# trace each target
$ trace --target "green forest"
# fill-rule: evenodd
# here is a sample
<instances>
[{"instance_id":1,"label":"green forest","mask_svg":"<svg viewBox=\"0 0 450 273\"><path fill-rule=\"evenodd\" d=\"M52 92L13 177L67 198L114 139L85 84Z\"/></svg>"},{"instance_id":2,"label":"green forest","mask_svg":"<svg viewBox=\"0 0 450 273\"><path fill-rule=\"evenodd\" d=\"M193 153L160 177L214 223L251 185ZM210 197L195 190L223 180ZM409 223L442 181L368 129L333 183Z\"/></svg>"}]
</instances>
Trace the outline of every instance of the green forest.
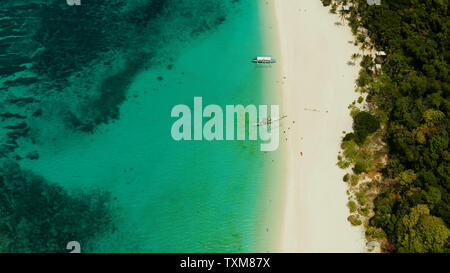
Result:
<instances>
[{"instance_id":1,"label":"green forest","mask_svg":"<svg viewBox=\"0 0 450 273\"><path fill-rule=\"evenodd\" d=\"M350 140L361 148L368 135L383 127L382 139L386 146L387 163L380 170L383 180L373 201L373 211L365 228L370 232L377 230L381 237L385 236L391 247L388 251L399 252L450 252L449 240L450 232L450 184L449 122L448 115L450 109L449 92L449 34L450 24L448 10L448 0L382 0L379 6L369 6L366 0L344 1L344 5L352 5L347 15L350 27L360 41L364 41L367 34L374 51L384 51L386 55L381 62L383 71L377 75L373 69L372 59L363 58L361 64L362 68L357 84L359 88L363 88L371 113L361 112L354 115L354 133L345 134L342 148L349 147ZM365 169L355 164L354 173L361 173ZM361 27L368 31L361 35ZM352 202L349 206L355 210L355 206ZM343 180L349 180L349 174ZM343 167L348 166L340 162Z\"/></svg>"}]
</instances>

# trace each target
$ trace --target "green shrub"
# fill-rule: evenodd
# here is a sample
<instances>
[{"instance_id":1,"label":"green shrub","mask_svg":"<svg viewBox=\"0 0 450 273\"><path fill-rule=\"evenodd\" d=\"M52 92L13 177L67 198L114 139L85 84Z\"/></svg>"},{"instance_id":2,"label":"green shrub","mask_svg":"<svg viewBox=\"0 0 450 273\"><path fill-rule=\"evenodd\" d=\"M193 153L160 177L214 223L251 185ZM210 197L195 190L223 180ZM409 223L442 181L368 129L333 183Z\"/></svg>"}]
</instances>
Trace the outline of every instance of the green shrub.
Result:
<instances>
[{"instance_id":1,"label":"green shrub","mask_svg":"<svg viewBox=\"0 0 450 273\"><path fill-rule=\"evenodd\" d=\"M347 219L352 225L357 226L361 225L362 223L362 222L358 217L354 215L350 215Z\"/></svg>"},{"instance_id":2,"label":"green shrub","mask_svg":"<svg viewBox=\"0 0 450 273\"><path fill-rule=\"evenodd\" d=\"M366 169L365 165L361 162L357 162L354 167L353 170L355 174L360 174L366 171Z\"/></svg>"},{"instance_id":3,"label":"green shrub","mask_svg":"<svg viewBox=\"0 0 450 273\"><path fill-rule=\"evenodd\" d=\"M321 0L324 7L325 6L329 6L332 2L332 0Z\"/></svg>"},{"instance_id":4,"label":"green shrub","mask_svg":"<svg viewBox=\"0 0 450 273\"><path fill-rule=\"evenodd\" d=\"M357 40L361 43L362 43L366 40L366 36L365 35L360 33L360 34L357 35ZM364 57L366 57L365 55Z\"/></svg>"},{"instance_id":5,"label":"green shrub","mask_svg":"<svg viewBox=\"0 0 450 273\"><path fill-rule=\"evenodd\" d=\"M359 73L359 76L356 82L359 87L363 87L367 85L371 82L372 78L366 71L362 69Z\"/></svg>"},{"instance_id":6,"label":"green shrub","mask_svg":"<svg viewBox=\"0 0 450 273\"><path fill-rule=\"evenodd\" d=\"M354 117L354 122L353 126L356 134L355 141L359 145L363 144L368 135L375 132L376 131L380 128L380 124L376 117L369 113L364 111L359 111Z\"/></svg>"},{"instance_id":7,"label":"green shrub","mask_svg":"<svg viewBox=\"0 0 450 273\"><path fill-rule=\"evenodd\" d=\"M401 218L397 227L397 242L399 246L398 251L402 253L405 252L412 253L443 252L448 246L448 239L450 235L450 231L442 219L436 216L430 215L430 211L426 205L421 204L412 208L409 214L404 216Z\"/></svg>"},{"instance_id":8,"label":"green shrub","mask_svg":"<svg viewBox=\"0 0 450 273\"><path fill-rule=\"evenodd\" d=\"M343 176L343 180L344 182L348 182L350 178L350 174L346 173L348 174L346 174Z\"/></svg>"},{"instance_id":9,"label":"green shrub","mask_svg":"<svg viewBox=\"0 0 450 273\"><path fill-rule=\"evenodd\" d=\"M359 204L362 206L365 206L366 203L365 192L357 192L355 195Z\"/></svg>"},{"instance_id":10,"label":"green shrub","mask_svg":"<svg viewBox=\"0 0 450 273\"><path fill-rule=\"evenodd\" d=\"M343 141L341 144L341 148L343 149L343 153L345 157L351 160L354 160L358 155L358 147L355 142L355 141L350 140L348 141Z\"/></svg>"},{"instance_id":11,"label":"green shrub","mask_svg":"<svg viewBox=\"0 0 450 273\"><path fill-rule=\"evenodd\" d=\"M352 175L351 176L350 181L352 186L356 186L358 184L359 180L359 175L354 175L356 174Z\"/></svg>"},{"instance_id":12,"label":"green shrub","mask_svg":"<svg viewBox=\"0 0 450 273\"><path fill-rule=\"evenodd\" d=\"M356 132L355 137L355 141L359 146L363 145L366 139L369 134L367 130L360 130Z\"/></svg>"},{"instance_id":13,"label":"green shrub","mask_svg":"<svg viewBox=\"0 0 450 273\"><path fill-rule=\"evenodd\" d=\"M361 156L355 160L356 162L354 167L353 170L355 174L359 174L364 172L368 172L372 166L372 162L369 160L365 160L363 157L363 155L359 155Z\"/></svg>"},{"instance_id":14,"label":"green shrub","mask_svg":"<svg viewBox=\"0 0 450 273\"><path fill-rule=\"evenodd\" d=\"M362 207L358 209L359 214L363 216L368 216L370 212L369 208L365 207Z\"/></svg>"},{"instance_id":15,"label":"green shrub","mask_svg":"<svg viewBox=\"0 0 450 273\"><path fill-rule=\"evenodd\" d=\"M365 130L369 133L373 133L379 129L380 128L380 124L376 117L369 113L369 112L362 111L358 113L357 113L355 117L354 118L354 129L357 131Z\"/></svg>"},{"instance_id":16,"label":"green shrub","mask_svg":"<svg viewBox=\"0 0 450 273\"><path fill-rule=\"evenodd\" d=\"M371 68L374 66L373 58L368 55L364 55L360 63L361 67L365 69L365 71L369 73ZM360 41L363 42L364 42L365 39L365 36L362 35L362 37L357 37L360 39L362 39L364 37L364 40Z\"/></svg>"},{"instance_id":17,"label":"green shrub","mask_svg":"<svg viewBox=\"0 0 450 273\"><path fill-rule=\"evenodd\" d=\"M353 201L349 201L347 204L348 207L350 211L350 213L352 213L356 211L357 207L356 203Z\"/></svg>"},{"instance_id":18,"label":"green shrub","mask_svg":"<svg viewBox=\"0 0 450 273\"><path fill-rule=\"evenodd\" d=\"M348 141L356 139L354 138L356 137L354 133L349 133L345 135L343 139L343 141Z\"/></svg>"},{"instance_id":19,"label":"green shrub","mask_svg":"<svg viewBox=\"0 0 450 273\"><path fill-rule=\"evenodd\" d=\"M333 3L330 10L330 13L335 14L336 14L337 6L337 4L335 3Z\"/></svg>"},{"instance_id":20,"label":"green shrub","mask_svg":"<svg viewBox=\"0 0 450 273\"><path fill-rule=\"evenodd\" d=\"M365 235L366 233L366 237L372 237L376 239L381 239L386 237L386 234L383 230L379 229L375 229L371 228L373 229L366 230Z\"/></svg>"},{"instance_id":21,"label":"green shrub","mask_svg":"<svg viewBox=\"0 0 450 273\"><path fill-rule=\"evenodd\" d=\"M338 161L337 166L342 169L347 169L351 164L351 162L343 160L342 161Z\"/></svg>"}]
</instances>

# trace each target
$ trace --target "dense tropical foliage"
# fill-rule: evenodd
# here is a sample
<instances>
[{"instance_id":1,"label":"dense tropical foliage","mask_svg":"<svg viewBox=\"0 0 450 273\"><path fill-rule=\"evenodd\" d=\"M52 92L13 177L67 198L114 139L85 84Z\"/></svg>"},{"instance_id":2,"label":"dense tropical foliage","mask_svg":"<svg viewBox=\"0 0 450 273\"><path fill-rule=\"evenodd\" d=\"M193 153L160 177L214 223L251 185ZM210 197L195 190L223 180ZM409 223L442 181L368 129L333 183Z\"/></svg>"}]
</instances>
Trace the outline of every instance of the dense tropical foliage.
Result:
<instances>
[{"instance_id":1,"label":"dense tropical foliage","mask_svg":"<svg viewBox=\"0 0 450 273\"><path fill-rule=\"evenodd\" d=\"M362 43L362 50L384 51L387 55L382 58L367 55L362 58L360 75L357 81L358 90L365 94L368 112L356 110L352 112L355 133L346 134L343 140L344 157L339 156L339 166L346 168L353 164L354 174L344 177L344 181L358 180L357 175L364 171L380 171L383 176L382 182L376 184L377 188L373 202L372 213L366 227L370 237L376 232L386 234L390 246L386 250L402 252L449 252L450 200L450 170L449 135L450 123L448 116L450 108L449 91L450 21L448 11L448 0L397 0L383 1L380 6L369 6L366 0L342 1L351 7L347 14L347 18L358 43ZM374 159L376 155L367 143L366 138L377 130L380 138L386 145L387 164L382 165ZM376 62L382 65L382 72L377 72L374 68ZM364 156L371 154L372 166ZM370 187L366 184L363 191L370 192ZM358 167L358 160L367 165ZM369 141L373 142L376 136L372 136Z\"/></svg>"}]
</instances>

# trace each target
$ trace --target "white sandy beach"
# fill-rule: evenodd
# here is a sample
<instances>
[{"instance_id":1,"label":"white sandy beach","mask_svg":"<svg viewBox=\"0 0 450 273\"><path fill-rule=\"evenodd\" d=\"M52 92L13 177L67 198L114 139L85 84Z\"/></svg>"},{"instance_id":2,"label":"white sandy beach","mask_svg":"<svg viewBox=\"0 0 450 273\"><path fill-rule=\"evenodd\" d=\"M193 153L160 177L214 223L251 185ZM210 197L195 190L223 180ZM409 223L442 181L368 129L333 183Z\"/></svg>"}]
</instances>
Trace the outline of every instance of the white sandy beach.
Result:
<instances>
[{"instance_id":1,"label":"white sandy beach","mask_svg":"<svg viewBox=\"0 0 450 273\"><path fill-rule=\"evenodd\" d=\"M279 252L363 252L365 248L362 228L352 227L346 219L349 215L346 191L348 186L341 180L346 172L336 166L343 130L351 131L352 121L347 106L359 96L354 90L359 67L346 65L351 55L357 51L356 47L348 42L354 39L348 26L336 26L335 22L339 21L338 16L328 13L329 8L323 7L320 0L275 0L275 7L280 39L281 56L280 60L282 79L280 84L282 89L282 114L289 115L284 124L281 139L285 143L286 169L285 198L283 222L279 248Z\"/></svg>"}]
</instances>

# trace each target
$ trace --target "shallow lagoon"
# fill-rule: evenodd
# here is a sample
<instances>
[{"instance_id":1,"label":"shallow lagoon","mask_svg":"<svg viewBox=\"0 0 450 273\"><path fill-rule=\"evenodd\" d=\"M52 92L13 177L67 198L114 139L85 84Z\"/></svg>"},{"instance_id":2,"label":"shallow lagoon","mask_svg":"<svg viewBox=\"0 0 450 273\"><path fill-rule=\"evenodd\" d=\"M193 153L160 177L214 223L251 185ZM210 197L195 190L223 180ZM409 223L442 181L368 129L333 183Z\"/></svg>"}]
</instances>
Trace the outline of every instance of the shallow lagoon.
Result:
<instances>
[{"instance_id":1,"label":"shallow lagoon","mask_svg":"<svg viewBox=\"0 0 450 273\"><path fill-rule=\"evenodd\" d=\"M143 65L127 88L125 101L120 106L119 118L96 128L93 134L80 133L54 132L58 137L55 141L40 142L36 144L24 142L21 149L37 150L40 158L36 160L23 159L20 166L43 176L48 180L57 183L70 191L98 189L108 190L114 198L114 221L115 231L95 240L94 251L105 252L238 252L259 250L256 242L261 240L258 230L269 230L262 226L267 192L267 179L271 164L277 157L277 153L262 153L259 141L174 141L171 136L171 126L176 119L170 117L171 108L178 104L185 104L193 108L193 96L201 96L205 104L230 105L267 104L276 103L276 99L263 95L267 88L263 86L265 78L271 77L277 71L256 66L250 62L254 56L268 50L262 38L260 10L256 1L239 1L235 9L229 11L225 19L218 27L197 35L192 39L168 40L166 46L152 59L156 62L149 66ZM164 31L176 31L166 25ZM59 128L46 128L51 131Z\"/></svg>"}]
</instances>

